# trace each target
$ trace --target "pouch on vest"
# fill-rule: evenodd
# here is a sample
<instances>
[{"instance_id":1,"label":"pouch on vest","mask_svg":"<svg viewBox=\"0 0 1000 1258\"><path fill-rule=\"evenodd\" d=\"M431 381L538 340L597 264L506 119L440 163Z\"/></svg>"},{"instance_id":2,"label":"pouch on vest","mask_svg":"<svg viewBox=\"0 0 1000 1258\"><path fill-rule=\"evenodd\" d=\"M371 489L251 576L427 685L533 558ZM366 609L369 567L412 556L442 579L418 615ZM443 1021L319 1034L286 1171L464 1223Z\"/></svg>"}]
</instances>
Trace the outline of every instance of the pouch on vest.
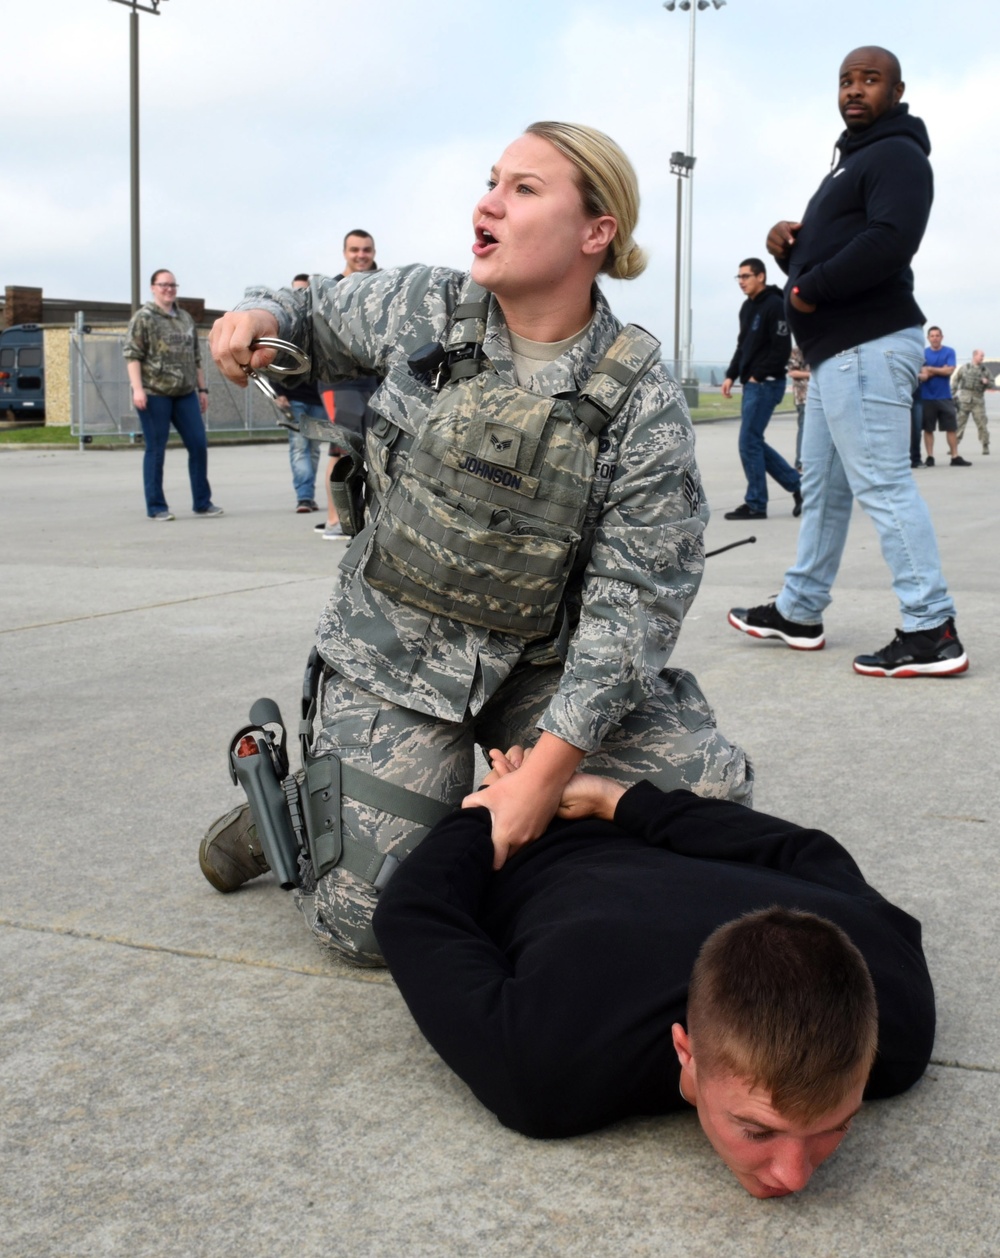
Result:
<instances>
[{"instance_id":1,"label":"pouch on vest","mask_svg":"<svg viewBox=\"0 0 1000 1258\"><path fill-rule=\"evenodd\" d=\"M345 535L356 536L364 526L364 478L363 459L352 451L345 453L335 461L330 477L330 491L335 510Z\"/></svg>"}]
</instances>

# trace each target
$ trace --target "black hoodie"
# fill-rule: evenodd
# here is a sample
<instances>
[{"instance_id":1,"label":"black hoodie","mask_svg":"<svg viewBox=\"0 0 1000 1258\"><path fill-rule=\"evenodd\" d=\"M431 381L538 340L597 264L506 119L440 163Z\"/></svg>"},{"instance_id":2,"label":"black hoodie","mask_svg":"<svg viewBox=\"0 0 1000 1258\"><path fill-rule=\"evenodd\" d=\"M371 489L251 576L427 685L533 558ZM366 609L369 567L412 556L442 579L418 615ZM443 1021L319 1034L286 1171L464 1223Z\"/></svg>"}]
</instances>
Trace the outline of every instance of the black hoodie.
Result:
<instances>
[{"instance_id":1,"label":"black hoodie","mask_svg":"<svg viewBox=\"0 0 1000 1258\"><path fill-rule=\"evenodd\" d=\"M841 156L810 201L788 259L779 263L790 277L785 290L786 308L794 337L812 366L843 350L924 322L924 316L913 297L913 276L910 263L919 246L926 227L933 198L933 178L928 156L931 144L923 121L909 116L908 105L900 103L860 132L845 131L836 142ZM797 285L801 299L818 307L814 313L804 314L791 308L788 294Z\"/></svg>"},{"instance_id":2,"label":"black hoodie","mask_svg":"<svg viewBox=\"0 0 1000 1258\"><path fill-rule=\"evenodd\" d=\"M740 330L737 347L727 373L727 378L745 383L752 377L757 382L773 379L785 379L787 365L791 350L791 342L780 289L774 285L768 285L753 298L747 298L741 307L739 316Z\"/></svg>"}]
</instances>

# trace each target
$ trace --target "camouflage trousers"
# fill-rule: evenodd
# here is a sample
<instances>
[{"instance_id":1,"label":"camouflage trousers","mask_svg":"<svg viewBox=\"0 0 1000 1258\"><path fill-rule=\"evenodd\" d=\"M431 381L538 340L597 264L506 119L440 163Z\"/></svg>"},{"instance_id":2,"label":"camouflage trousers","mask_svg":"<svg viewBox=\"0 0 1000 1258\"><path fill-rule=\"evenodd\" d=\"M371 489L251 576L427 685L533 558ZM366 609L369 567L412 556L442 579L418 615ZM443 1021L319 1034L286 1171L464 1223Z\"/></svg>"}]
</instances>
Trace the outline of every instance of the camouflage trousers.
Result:
<instances>
[{"instance_id":1,"label":"camouflage trousers","mask_svg":"<svg viewBox=\"0 0 1000 1258\"><path fill-rule=\"evenodd\" d=\"M476 748L530 746L538 739L537 725L561 679L561 666L519 665L478 714L455 724L393 704L334 674L325 683L315 755L334 750L342 762L456 808L489 770L488 762L476 767ZM665 791L683 787L705 797L724 798L751 806L753 774L747 755L718 732L713 713L691 673L666 669L650 699L585 759L580 768L630 785L646 778ZM323 942L362 966L384 965L370 925L378 892L352 872L335 867L319 879L314 894L295 893L309 926ZM427 831L406 820L344 797L341 810L342 832L388 853L417 843Z\"/></svg>"},{"instance_id":2,"label":"camouflage trousers","mask_svg":"<svg viewBox=\"0 0 1000 1258\"><path fill-rule=\"evenodd\" d=\"M989 451L989 435L984 396L965 392L960 390L957 399L958 424L957 429L957 441L961 442L970 414L974 419L981 444L984 453Z\"/></svg>"}]
</instances>

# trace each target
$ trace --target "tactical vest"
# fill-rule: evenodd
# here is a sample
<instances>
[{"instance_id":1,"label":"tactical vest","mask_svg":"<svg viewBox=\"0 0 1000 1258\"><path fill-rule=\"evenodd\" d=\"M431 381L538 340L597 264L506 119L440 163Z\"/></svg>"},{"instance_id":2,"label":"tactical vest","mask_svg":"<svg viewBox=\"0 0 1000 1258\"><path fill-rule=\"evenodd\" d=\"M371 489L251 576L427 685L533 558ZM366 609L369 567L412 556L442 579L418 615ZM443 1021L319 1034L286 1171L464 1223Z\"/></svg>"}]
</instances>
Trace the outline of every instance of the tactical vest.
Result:
<instances>
[{"instance_id":1,"label":"tactical vest","mask_svg":"<svg viewBox=\"0 0 1000 1258\"><path fill-rule=\"evenodd\" d=\"M984 373L984 364L975 365L971 361L960 366L953 374L950 381L953 395L963 393L974 398L981 398L987 386L983 379Z\"/></svg>"},{"instance_id":2,"label":"tactical vest","mask_svg":"<svg viewBox=\"0 0 1000 1258\"><path fill-rule=\"evenodd\" d=\"M452 360L448 379L411 444L380 506L363 573L372 586L405 603L470 624L532 640L552 634L580 540L595 467L599 434L620 411L635 384L659 358L659 342L637 324L625 327L575 400L541 396L502 380L482 355L488 296L470 284L452 317L444 345Z\"/></svg>"}]
</instances>

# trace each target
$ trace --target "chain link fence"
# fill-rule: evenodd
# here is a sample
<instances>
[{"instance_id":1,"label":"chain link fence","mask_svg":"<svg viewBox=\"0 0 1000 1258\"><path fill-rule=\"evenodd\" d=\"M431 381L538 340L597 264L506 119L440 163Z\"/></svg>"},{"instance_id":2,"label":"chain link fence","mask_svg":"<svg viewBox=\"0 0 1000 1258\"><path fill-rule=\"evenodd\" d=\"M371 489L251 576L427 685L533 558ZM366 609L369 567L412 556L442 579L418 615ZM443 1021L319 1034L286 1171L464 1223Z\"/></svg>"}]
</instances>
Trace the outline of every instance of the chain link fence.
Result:
<instances>
[{"instance_id":1,"label":"chain link fence","mask_svg":"<svg viewBox=\"0 0 1000 1258\"><path fill-rule=\"evenodd\" d=\"M133 405L123 352L125 332L88 328L79 318L70 336L71 431L83 444L96 435L116 435L132 440L141 439L141 426ZM279 428L277 408L256 388L239 389L218 372L208 350L207 335L199 333L202 362L209 391L209 407L204 419L208 433L271 433Z\"/></svg>"}]
</instances>

